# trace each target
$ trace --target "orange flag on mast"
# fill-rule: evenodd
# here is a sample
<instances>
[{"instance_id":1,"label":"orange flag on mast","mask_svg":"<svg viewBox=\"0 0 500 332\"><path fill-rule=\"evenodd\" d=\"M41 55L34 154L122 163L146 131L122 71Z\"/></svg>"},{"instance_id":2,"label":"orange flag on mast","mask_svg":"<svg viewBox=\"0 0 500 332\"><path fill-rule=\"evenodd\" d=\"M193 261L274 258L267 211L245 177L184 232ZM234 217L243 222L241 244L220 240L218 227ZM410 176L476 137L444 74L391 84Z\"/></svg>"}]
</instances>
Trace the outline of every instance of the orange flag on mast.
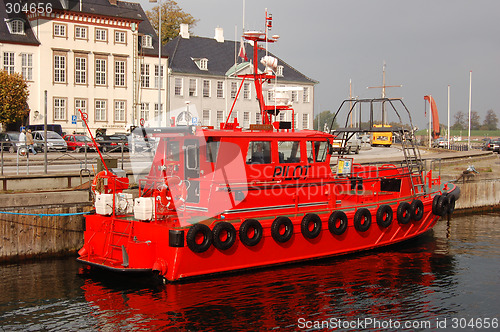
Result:
<instances>
[{"instance_id":1,"label":"orange flag on mast","mask_svg":"<svg viewBox=\"0 0 500 332\"><path fill-rule=\"evenodd\" d=\"M248 61L248 59L246 55L246 52L243 38L241 38L240 42L239 57L240 57L246 61Z\"/></svg>"},{"instance_id":2,"label":"orange flag on mast","mask_svg":"<svg viewBox=\"0 0 500 332\"><path fill-rule=\"evenodd\" d=\"M435 101L432 96L428 95L429 96L424 96L424 100L425 100L429 102L431 107L432 123L432 135L433 139L439 138L440 134L440 128L438 112L437 107Z\"/></svg>"}]
</instances>

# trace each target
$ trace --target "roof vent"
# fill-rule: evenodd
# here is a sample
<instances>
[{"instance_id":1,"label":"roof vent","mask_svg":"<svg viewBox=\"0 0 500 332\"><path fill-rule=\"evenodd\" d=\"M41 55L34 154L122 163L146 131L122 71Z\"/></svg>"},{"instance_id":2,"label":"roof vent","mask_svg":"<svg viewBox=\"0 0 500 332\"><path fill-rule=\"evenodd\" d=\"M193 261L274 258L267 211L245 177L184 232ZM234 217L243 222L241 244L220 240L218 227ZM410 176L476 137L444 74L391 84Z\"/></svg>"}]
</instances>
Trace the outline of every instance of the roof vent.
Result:
<instances>
[{"instance_id":1,"label":"roof vent","mask_svg":"<svg viewBox=\"0 0 500 332\"><path fill-rule=\"evenodd\" d=\"M224 42L223 28L218 27L216 28L215 29L215 37L214 37L217 42L222 43Z\"/></svg>"},{"instance_id":2,"label":"roof vent","mask_svg":"<svg viewBox=\"0 0 500 332\"><path fill-rule=\"evenodd\" d=\"M180 24L180 35L182 38L189 39L189 25L187 24Z\"/></svg>"}]
</instances>

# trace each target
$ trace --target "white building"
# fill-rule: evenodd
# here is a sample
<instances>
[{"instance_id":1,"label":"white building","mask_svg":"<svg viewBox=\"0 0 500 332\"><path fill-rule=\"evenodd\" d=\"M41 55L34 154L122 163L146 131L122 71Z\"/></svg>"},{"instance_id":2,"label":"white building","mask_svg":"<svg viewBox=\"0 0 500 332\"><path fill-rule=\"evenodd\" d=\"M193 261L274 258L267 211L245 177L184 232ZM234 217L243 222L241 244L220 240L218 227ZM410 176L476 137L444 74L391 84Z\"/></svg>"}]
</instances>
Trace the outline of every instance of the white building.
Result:
<instances>
[{"instance_id":1,"label":"white building","mask_svg":"<svg viewBox=\"0 0 500 332\"><path fill-rule=\"evenodd\" d=\"M196 118L198 124L219 128L220 122L225 122L236 96L241 80L237 75L253 73L253 66L251 62L240 62L235 66L235 50L239 49L239 42L225 40L222 29L216 28L214 38L190 36L187 25L181 25L180 35L166 44L164 48L169 57L169 71L168 78L169 94L168 105L169 117L174 118L176 122L191 121ZM264 92L264 96L268 105L275 103L273 87L287 88L295 113L295 128L302 129L313 129L314 86L318 83L304 75L274 55L270 54L278 59L277 76L277 81L267 85L268 91ZM244 84L230 118L237 117L239 124L248 129L249 124L261 122L258 102L256 98L253 80L248 80ZM292 121L290 112L278 114L279 120ZM245 48L249 59L253 58L253 48L246 43ZM258 52L259 60L265 55L265 51ZM186 116L186 112L189 108L190 115ZM259 69L264 70L263 64Z\"/></svg>"},{"instance_id":2,"label":"white building","mask_svg":"<svg viewBox=\"0 0 500 332\"><path fill-rule=\"evenodd\" d=\"M111 0L60 0L44 1L50 5L27 15L9 12L9 4L14 0L0 0L0 54L2 58L2 69L12 72L21 72L28 83L30 94L28 102L30 109L29 124L44 123L45 105L44 91L47 90L47 123L60 124L66 132L85 131L80 120L76 125L72 121L79 108L88 115L88 122L92 132L99 128L106 128L108 133L124 132L133 124L138 125L141 119L156 125L155 116L166 118L164 113L160 116L158 109L163 110L166 99L166 81L163 73L168 61L165 54L161 60L161 79L159 80L158 38L139 3ZM158 108L158 84L162 85L162 106Z\"/></svg>"}]
</instances>

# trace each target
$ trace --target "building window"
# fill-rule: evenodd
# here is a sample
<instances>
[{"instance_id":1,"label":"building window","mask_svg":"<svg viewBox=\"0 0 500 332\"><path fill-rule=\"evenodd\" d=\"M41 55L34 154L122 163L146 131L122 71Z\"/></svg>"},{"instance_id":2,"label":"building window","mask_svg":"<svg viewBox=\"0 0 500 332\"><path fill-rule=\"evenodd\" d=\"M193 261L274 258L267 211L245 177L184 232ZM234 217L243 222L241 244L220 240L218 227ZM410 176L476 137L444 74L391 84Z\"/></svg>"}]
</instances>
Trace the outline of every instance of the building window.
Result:
<instances>
[{"instance_id":1,"label":"building window","mask_svg":"<svg viewBox=\"0 0 500 332\"><path fill-rule=\"evenodd\" d=\"M224 98L224 81L217 81L217 98Z\"/></svg>"},{"instance_id":2,"label":"building window","mask_svg":"<svg viewBox=\"0 0 500 332\"><path fill-rule=\"evenodd\" d=\"M85 84L87 83L86 78L87 62L87 58L83 57L75 57L75 84Z\"/></svg>"},{"instance_id":3,"label":"building window","mask_svg":"<svg viewBox=\"0 0 500 332\"><path fill-rule=\"evenodd\" d=\"M238 117L238 111L234 110L233 110L230 115L229 121L230 123L234 123L234 119Z\"/></svg>"},{"instance_id":4,"label":"building window","mask_svg":"<svg viewBox=\"0 0 500 332\"><path fill-rule=\"evenodd\" d=\"M256 114L256 124L261 124L261 114L262 113L258 112Z\"/></svg>"},{"instance_id":5,"label":"building window","mask_svg":"<svg viewBox=\"0 0 500 332\"><path fill-rule=\"evenodd\" d=\"M14 73L14 52L3 52L3 68L7 73L12 74Z\"/></svg>"},{"instance_id":6,"label":"building window","mask_svg":"<svg viewBox=\"0 0 500 332\"><path fill-rule=\"evenodd\" d=\"M95 100L95 120L98 121L106 121L106 100Z\"/></svg>"},{"instance_id":7,"label":"building window","mask_svg":"<svg viewBox=\"0 0 500 332\"><path fill-rule=\"evenodd\" d=\"M155 119L160 120L162 120L163 116L162 117L163 109L163 104L161 104L160 109L159 111L158 108L158 103L155 103L154 106L154 115Z\"/></svg>"},{"instance_id":8,"label":"building window","mask_svg":"<svg viewBox=\"0 0 500 332\"><path fill-rule=\"evenodd\" d=\"M115 86L121 87L125 87L126 85L125 73L126 71L126 64L124 60L115 60Z\"/></svg>"},{"instance_id":9,"label":"building window","mask_svg":"<svg viewBox=\"0 0 500 332\"><path fill-rule=\"evenodd\" d=\"M124 31L115 31L115 43L125 44L126 42L126 32Z\"/></svg>"},{"instance_id":10,"label":"building window","mask_svg":"<svg viewBox=\"0 0 500 332\"><path fill-rule=\"evenodd\" d=\"M148 121L149 119L149 103L141 103L140 118L141 120Z\"/></svg>"},{"instance_id":11,"label":"building window","mask_svg":"<svg viewBox=\"0 0 500 332\"><path fill-rule=\"evenodd\" d=\"M145 48L153 48L152 43L152 36L148 35L143 35L141 39L142 39L142 47Z\"/></svg>"},{"instance_id":12,"label":"building window","mask_svg":"<svg viewBox=\"0 0 500 332\"><path fill-rule=\"evenodd\" d=\"M177 96L182 96L183 94L183 82L182 78L175 78L174 94Z\"/></svg>"},{"instance_id":13,"label":"building window","mask_svg":"<svg viewBox=\"0 0 500 332\"><path fill-rule=\"evenodd\" d=\"M244 99L251 99L250 83L244 83L243 89L244 91L244 96L243 94Z\"/></svg>"},{"instance_id":14,"label":"building window","mask_svg":"<svg viewBox=\"0 0 500 332\"><path fill-rule=\"evenodd\" d=\"M141 64L141 87L145 88L149 88L150 87L149 68L149 64Z\"/></svg>"},{"instance_id":15,"label":"building window","mask_svg":"<svg viewBox=\"0 0 500 332\"><path fill-rule=\"evenodd\" d=\"M284 66L281 65L277 66L277 76L283 76L283 67Z\"/></svg>"},{"instance_id":16,"label":"building window","mask_svg":"<svg viewBox=\"0 0 500 332\"><path fill-rule=\"evenodd\" d=\"M275 92L273 91L268 91L268 101L270 102L274 102L275 100Z\"/></svg>"},{"instance_id":17,"label":"building window","mask_svg":"<svg viewBox=\"0 0 500 332\"><path fill-rule=\"evenodd\" d=\"M279 115L279 121L285 121L285 113L282 111Z\"/></svg>"},{"instance_id":18,"label":"building window","mask_svg":"<svg viewBox=\"0 0 500 332\"><path fill-rule=\"evenodd\" d=\"M54 98L54 110L53 108L54 114L54 120L65 120L66 118L66 99L64 98Z\"/></svg>"},{"instance_id":19,"label":"building window","mask_svg":"<svg viewBox=\"0 0 500 332\"><path fill-rule=\"evenodd\" d=\"M309 127L309 121L308 123L309 119L308 114L303 114L302 121L302 129L308 129Z\"/></svg>"},{"instance_id":20,"label":"building window","mask_svg":"<svg viewBox=\"0 0 500 332\"><path fill-rule=\"evenodd\" d=\"M200 59L200 69L203 70L208 70L208 59L204 58L202 59Z\"/></svg>"},{"instance_id":21,"label":"building window","mask_svg":"<svg viewBox=\"0 0 500 332\"><path fill-rule=\"evenodd\" d=\"M197 96L197 79L190 79L189 82L189 96Z\"/></svg>"},{"instance_id":22,"label":"building window","mask_svg":"<svg viewBox=\"0 0 500 332\"><path fill-rule=\"evenodd\" d=\"M95 39L96 41L107 42L107 31L106 29L102 29L96 28L95 31Z\"/></svg>"},{"instance_id":23,"label":"building window","mask_svg":"<svg viewBox=\"0 0 500 332\"><path fill-rule=\"evenodd\" d=\"M24 29L24 22L21 20L13 20L9 22L8 27L10 31L11 34L25 34Z\"/></svg>"},{"instance_id":24,"label":"building window","mask_svg":"<svg viewBox=\"0 0 500 332\"><path fill-rule=\"evenodd\" d=\"M75 115L77 115L78 120L81 120L81 116L79 110L81 110L81 112L85 114L87 111L87 100L85 99L75 99Z\"/></svg>"},{"instance_id":25,"label":"building window","mask_svg":"<svg viewBox=\"0 0 500 332\"><path fill-rule=\"evenodd\" d=\"M65 83L66 81L66 55L54 55L54 82L57 83Z\"/></svg>"},{"instance_id":26,"label":"building window","mask_svg":"<svg viewBox=\"0 0 500 332\"><path fill-rule=\"evenodd\" d=\"M53 35L56 37L66 37L66 33L67 29L66 25L62 24L54 24L53 27Z\"/></svg>"},{"instance_id":27,"label":"building window","mask_svg":"<svg viewBox=\"0 0 500 332\"><path fill-rule=\"evenodd\" d=\"M238 86L237 82L231 82L231 94L230 94L232 99L235 99L236 97Z\"/></svg>"},{"instance_id":28,"label":"building window","mask_svg":"<svg viewBox=\"0 0 500 332\"><path fill-rule=\"evenodd\" d=\"M96 59L95 72L95 84L98 85L106 85L106 59Z\"/></svg>"},{"instance_id":29,"label":"building window","mask_svg":"<svg viewBox=\"0 0 500 332\"><path fill-rule=\"evenodd\" d=\"M203 97L207 97L206 98L210 97L210 80L203 80Z\"/></svg>"},{"instance_id":30,"label":"building window","mask_svg":"<svg viewBox=\"0 0 500 332\"><path fill-rule=\"evenodd\" d=\"M202 114L203 118L203 122L202 125L207 126L211 125L210 124L210 110L204 109L206 110L203 110Z\"/></svg>"},{"instance_id":31,"label":"building window","mask_svg":"<svg viewBox=\"0 0 500 332\"><path fill-rule=\"evenodd\" d=\"M250 120L250 112L244 112L243 115L243 127L245 128L249 128Z\"/></svg>"},{"instance_id":32,"label":"building window","mask_svg":"<svg viewBox=\"0 0 500 332\"><path fill-rule=\"evenodd\" d=\"M125 107L126 101L122 100L115 100L114 107L114 121L117 122L124 122L125 120Z\"/></svg>"},{"instance_id":33,"label":"building window","mask_svg":"<svg viewBox=\"0 0 500 332\"><path fill-rule=\"evenodd\" d=\"M217 118L216 119L218 128L220 127L220 123L224 122L224 111L217 111L216 116L217 114Z\"/></svg>"},{"instance_id":34,"label":"building window","mask_svg":"<svg viewBox=\"0 0 500 332\"><path fill-rule=\"evenodd\" d=\"M158 68L160 67L157 65L155 65L155 88L158 88L158 82L160 82L160 88L163 88L163 83L164 71L164 67L165 66L161 65L161 76L159 81Z\"/></svg>"},{"instance_id":35,"label":"building window","mask_svg":"<svg viewBox=\"0 0 500 332\"><path fill-rule=\"evenodd\" d=\"M75 39L87 39L87 27L79 26L75 26Z\"/></svg>"},{"instance_id":36,"label":"building window","mask_svg":"<svg viewBox=\"0 0 500 332\"><path fill-rule=\"evenodd\" d=\"M303 90L303 101L304 103L308 103L310 101L309 92L309 87L304 87Z\"/></svg>"},{"instance_id":37,"label":"building window","mask_svg":"<svg viewBox=\"0 0 500 332\"><path fill-rule=\"evenodd\" d=\"M298 102L298 91L294 90L292 90L291 93L291 101L294 102Z\"/></svg>"}]
</instances>

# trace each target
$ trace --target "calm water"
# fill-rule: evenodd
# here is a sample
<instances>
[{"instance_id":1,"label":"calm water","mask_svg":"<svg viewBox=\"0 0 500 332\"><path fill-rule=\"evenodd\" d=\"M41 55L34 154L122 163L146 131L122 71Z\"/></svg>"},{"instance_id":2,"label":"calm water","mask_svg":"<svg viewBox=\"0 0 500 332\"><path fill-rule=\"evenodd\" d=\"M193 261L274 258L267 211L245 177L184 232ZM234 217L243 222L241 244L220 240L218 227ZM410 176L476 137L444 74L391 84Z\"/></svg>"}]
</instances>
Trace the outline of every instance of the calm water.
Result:
<instances>
[{"instance_id":1,"label":"calm water","mask_svg":"<svg viewBox=\"0 0 500 332\"><path fill-rule=\"evenodd\" d=\"M45 330L70 331L139 331L162 330L217 331L252 330L318 330L322 327L340 327L344 330L380 329L385 330L434 330L438 327L472 329L471 318L476 327L494 324L500 317L500 213L455 217L449 223L445 220L439 221L434 231L404 244L364 254L226 276L177 284L151 286L134 280L120 281L114 275L89 273L71 258L22 264L0 266L0 330L10 331Z\"/></svg>"}]
</instances>

